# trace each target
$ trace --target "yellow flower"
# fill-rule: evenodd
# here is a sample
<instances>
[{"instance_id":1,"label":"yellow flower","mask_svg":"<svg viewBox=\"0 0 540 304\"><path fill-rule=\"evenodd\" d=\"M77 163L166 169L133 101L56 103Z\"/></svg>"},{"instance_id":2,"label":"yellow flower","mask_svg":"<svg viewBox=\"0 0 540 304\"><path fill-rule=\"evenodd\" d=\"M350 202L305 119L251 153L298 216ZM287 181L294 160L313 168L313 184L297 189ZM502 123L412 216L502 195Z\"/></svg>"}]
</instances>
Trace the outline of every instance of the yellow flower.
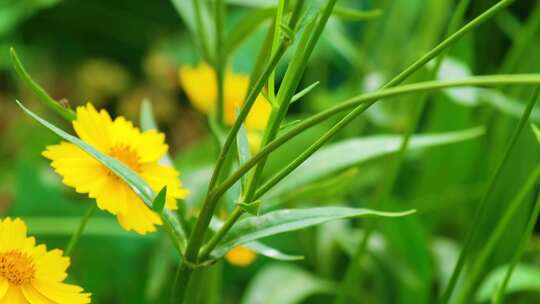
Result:
<instances>
[{"instance_id":1,"label":"yellow flower","mask_svg":"<svg viewBox=\"0 0 540 304\"><path fill-rule=\"evenodd\" d=\"M177 208L176 199L185 198L188 192L183 187L178 177L179 173L172 167L163 165L158 162L167 152L168 147L164 142L164 135L154 130L142 132L121 116L112 120L107 112L103 110L99 112L90 104L76 108L77 119L73 121L73 126L78 136L96 149L118 160L140 175L154 191L158 192L162 187L167 186L167 197L165 207L173 210ZM155 225L162 224L161 218L149 208L142 201L128 185L95 159L75 145L67 142L63 142L58 145L48 146L42 155L51 160L51 164L55 171L63 177L64 184L73 187L80 193L88 193L89 197L95 198L99 208L116 215L121 226L127 230L133 230L141 234L155 231Z\"/></svg>"},{"instance_id":2,"label":"yellow flower","mask_svg":"<svg viewBox=\"0 0 540 304\"><path fill-rule=\"evenodd\" d=\"M7 218L0 221L0 303L5 304L81 304L90 303L90 293L83 293L83 289L78 286L62 283L67 276L66 271L70 263L69 257L63 257L63 251L56 249L48 252L45 245L36 245L34 237L27 237L27 226L19 219L14 219Z\"/></svg>"},{"instance_id":3,"label":"yellow flower","mask_svg":"<svg viewBox=\"0 0 540 304\"><path fill-rule=\"evenodd\" d=\"M206 114L210 114L214 112L216 104L217 92L217 87L215 73L213 69L208 65L203 63L196 67L183 66L179 70L179 75L180 83L193 105L200 111ZM234 73L230 70L227 70L224 80L224 119L226 124L233 125L236 115L236 109L241 108L247 93L249 82L248 76ZM271 111L271 107L268 101L260 94L255 101L250 112L246 118L245 124L247 129L252 149L257 148L260 143L261 132L266 127Z\"/></svg>"},{"instance_id":4,"label":"yellow flower","mask_svg":"<svg viewBox=\"0 0 540 304\"><path fill-rule=\"evenodd\" d=\"M256 254L254 251L247 247L243 246L237 246L227 253L225 257L228 262L233 265L241 267L245 267L248 266L254 262L256 258Z\"/></svg>"}]
</instances>

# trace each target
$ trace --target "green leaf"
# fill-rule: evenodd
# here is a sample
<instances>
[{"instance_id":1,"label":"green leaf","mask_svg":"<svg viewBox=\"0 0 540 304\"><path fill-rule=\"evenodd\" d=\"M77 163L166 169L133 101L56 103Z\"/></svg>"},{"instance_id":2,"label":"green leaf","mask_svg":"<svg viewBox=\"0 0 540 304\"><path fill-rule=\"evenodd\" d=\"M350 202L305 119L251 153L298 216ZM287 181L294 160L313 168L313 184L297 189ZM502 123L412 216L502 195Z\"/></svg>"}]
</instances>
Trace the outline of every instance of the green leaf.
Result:
<instances>
[{"instance_id":1,"label":"green leaf","mask_svg":"<svg viewBox=\"0 0 540 304\"><path fill-rule=\"evenodd\" d=\"M140 121L141 129L145 131L153 129L158 130L157 124L154 118L153 108L151 103L148 99L144 99L142 102L141 108Z\"/></svg>"},{"instance_id":2,"label":"green leaf","mask_svg":"<svg viewBox=\"0 0 540 304\"><path fill-rule=\"evenodd\" d=\"M304 256L298 255L292 255L286 254L276 249L266 245L260 242L251 242L244 245L254 251L258 254L277 260L284 261L295 261L304 259Z\"/></svg>"},{"instance_id":3,"label":"green leaf","mask_svg":"<svg viewBox=\"0 0 540 304\"><path fill-rule=\"evenodd\" d=\"M289 304L302 303L311 296L318 294L333 294L336 288L335 283L316 276L297 267L289 264L271 264L259 272L251 282L242 300L241 304L250 304L254 303L261 304L272 304L276 303L283 304Z\"/></svg>"},{"instance_id":4,"label":"green leaf","mask_svg":"<svg viewBox=\"0 0 540 304\"><path fill-rule=\"evenodd\" d=\"M298 209L284 209L267 213L257 217L249 217L238 221L212 253L213 258L218 258L224 256L228 251L237 246L270 236L278 234L301 229L321 224L329 221L366 216L397 217L408 215L414 213L414 210L402 212L382 212L365 209L361 209L342 207L318 207L320 208Z\"/></svg>"},{"instance_id":5,"label":"green leaf","mask_svg":"<svg viewBox=\"0 0 540 304\"><path fill-rule=\"evenodd\" d=\"M513 293L523 291L540 291L540 271L536 265L519 264L516 267L509 281L506 289L506 293ZM502 281L507 271L507 265L499 267L489 274L481 285L476 296L477 301L481 302L488 301L493 295Z\"/></svg>"},{"instance_id":6,"label":"green leaf","mask_svg":"<svg viewBox=\"0 0 540 304\"><path fill-rule=\"evenodd\" d=\"M479 92L481 101L491 106L497 110L503 113L512 117L519 118L521 117L526 107L526 103L515 99L505 95L498 91L490 89L480 89ZM534 107L530 116L530 119L535 122L540 122L540 107Z\"/></svg>"},{"instance_id":7,"label":"green leaf","mask_svg":"<svg viewBox=\"0 0 540 304\"><path fill-rule=\"evenodd\" d=\"M293 192L304 186L314 182L322 178L346 169L356 166L361 163L381 156L389 154L398 150L402 139L400 135L380 135L368 137L348 139L328 146L322 149L314 154L280 183L267 193L264 197L268 199L273 198ZM460 131L435 134L417 135L412 137L409 147L410 150L443 145L460 142L476 138L484 133L484 129L480 127Z\"/></svg>"},{"instance_id":8,"label":"green leaf","mask_svg":"<svg viewBox=\"0 0 540 304\"><path fill-rule=\"evenodd\" d=\"M251 157L251 155L249 143L248 138L247 131L244 125L245 124L242 124L238 131L237 136L237 138L236 143L237 141L238 158L239 166L241 166L247 162ZM246 176L243 176L241 180L242 185L242 189L243 191L246 184Z\"/></svg>"},{"instance_id":9,"label":"green leaf","mask_svg":"<svg viewBox=\"0 0 540 304\"><path fill-rule=\"evenodd\" d=\"M167 186L164 186L159 192L155 198L152 203L152 209L159 214L161 214L163 211L165 205L166 199L167 190Z\"/></svg>"},{"instance_id":10,"label":"green leaf","mask_svg":"<svg viewBox=\"0 0 540 304\"><path fill-rule=\"evenodd\" d=\"M62 106L59 102L54 99L36 82L32 78L26 70L19 59L13 47L10 50L12 64L15 70L19 76L30 89L38 96L40 100L53 110L59 114L63 117L68 120L75 120L75 113L71 110L67 108Z\"/></svg>"},{"instance_id":11,"label":"green leaf","mask_svg":"<svg viewBox=\"0 0 540 304\"><path fill-rule=\"evenodd\" d=\"M299 100L313 90L320 82L321 81L317 81L297 93L292 97L291 104Z\"/></svg>"},{"instance_id":12,"label":"green leaf","mask_svg":"<svg viewBox=\"0 0 540 304\"><path fill-rule=\"evenodd\" d=\"M97 150L92 147L78 138L67 133L46 121L25 107L17 100L17 104L30 116L62 138L74 144L93 157L102 164L127 183L150 209L155 197L154 193L148 184L138 175L120 162ZM167 229L174 239L175 243L179 249L183 249L186 244L186 235L175 215L168 210L161 215L164 221Z\"/></svg>"},{"instance_id":13,"label":"green leaf","mask_svg":"<svg viewBox=\"0 0 540 304\"><path fill-rule=\"evenodd\" d=\"M300 260L304 258L303 256L295 255L291 255L284 253L277 249L256 241L255 241L244 244L244 246L248 247L254 251L258 254L272 259L284 261L289 261ZM215 217L213 217L209 227L214 231L216 231L223 226L223 221Z\"/></svg>"},{"instance_id":14,"label":"green leaf","mask_svg":"<svg viewBox=\"0 0 540 304\"><path fill-rule=\"evenodd\" d=\"M337 17L344 20L353 21L363 21L373 19L381 16L382 11L377 9L373 10L361 10L339 6L336 6L332 12L333 16Z\"/></svg>"},{"instance_id":15,"label":"green leaf","mask_svg":"<svg viewBox=\"0 0 540 304\"><path fill-rule=\"evenodd\" d=\"M532 129L534 134L535 134L535 136L539 143L540 143L540 129L535 124L531 124Z\"/></svg>"}]
</instances>

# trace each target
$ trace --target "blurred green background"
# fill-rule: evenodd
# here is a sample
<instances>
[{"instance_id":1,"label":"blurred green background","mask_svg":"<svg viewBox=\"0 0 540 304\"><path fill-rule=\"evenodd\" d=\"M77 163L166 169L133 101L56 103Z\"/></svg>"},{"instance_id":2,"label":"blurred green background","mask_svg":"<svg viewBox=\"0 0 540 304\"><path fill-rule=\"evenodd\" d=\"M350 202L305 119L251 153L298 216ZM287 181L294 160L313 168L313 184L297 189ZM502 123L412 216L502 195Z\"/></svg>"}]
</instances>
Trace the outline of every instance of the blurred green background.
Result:
<instances>
[{"instance_id":1,"label":"blurred green background","mask_svg":"<svg viewBox=\"0 0 540 304\"><path fill-rule=\"evenodd\" d=\"M16 98L68 131L71 127L48 111L17 78L10 65L9 47L14 46L32 76L57 99L65 98L73 107L88 102L137 122L141 101L147 97L152 103L160 128L165 132L183 181L193 193L186 203L197 208L216 152L204 115L193 110L178 81L177 70L182 65L192 65L201 61L196 41L179 14L187 0L164 1L0 0L0 214L24 218L41 243L62 249L91 201L64 186L40 154L46 145L60 142L57 137L22 114L14 102ZM408 153L392 197L394 209L416 208L419 214L405 219L382 220L364 263L364 277L358 284L362 303L433 303L436 293L448 278L472 215L531 91L531 87L506 87L495 90L452 90L431 94L417 133L450 132L484 125L487 133L473 140ZM378 88L442 39L457 1L443 0L339 1L340 6L366 10L380 9L380 16L361 21L332 16L306 71L301 88L320 80L318 87L290 109L288 120L301 119L352 96ZM303 261L286 263L259 256L254 264L244 268L221 262L196 277L208 286L209 292L192 296L193 303L328 303L361 234L362 221L340 221L264 240L287 253L305 255ZM112 216L101 211L92 221L74 254L69 279L93 293L93 303L166 303L178 258L161 232L145 237L122 231ZM466 37L451 50L438 78L447 79L495 73L537 73L540 69L540 2L520 0ZM386 166L384 156L351 166L281 195L274 204L290 207L333 205L368 206ZM489 232L539 159L539 145L527 126L497 188L496 197L490 203L488 220L482 228ZM411 112L420 95L411 95L376 105L338 135L335 141L381 134L402 133L410 122ZM533 236L516 276L523 281L511 284L509 303L536 303L540 302L540 238ZM524 203L491 260L485 285L478 285L478 301L488 300L490 272L508 261L524 228L531 205ZM270 22L270 15L239 45L229 63L235 72L250 73ZM227 2L226 32L229 37L242 19L271 8L277 1L236 0ZM266 174L274 172L317 138L334 120L312 129L279 150L271 159ZM466 12L466 22L497 2L490 0L474 0ZM534 109L531 120L540 123L540 107ZM426 80L427 68L410 81ZM278 70L278 82L287 61L287 55Z\"/></svg>"}]
</instances>

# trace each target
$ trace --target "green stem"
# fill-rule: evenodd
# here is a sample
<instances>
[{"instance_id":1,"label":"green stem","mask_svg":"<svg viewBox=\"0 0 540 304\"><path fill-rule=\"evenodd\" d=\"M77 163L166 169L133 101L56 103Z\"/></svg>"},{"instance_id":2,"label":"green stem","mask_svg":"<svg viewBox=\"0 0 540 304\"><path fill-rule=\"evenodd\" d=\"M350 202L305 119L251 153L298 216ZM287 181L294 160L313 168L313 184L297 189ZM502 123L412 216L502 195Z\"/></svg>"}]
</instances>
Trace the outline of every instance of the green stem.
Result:
<instances>
[{"instance_id":1,"label":"green stem","mask_svg":"<svg viewBox=\"0 0 540 304\"><path fill-rule=\"evenodd\" d=\"M539 89L536 88L530 98L526 108L523 113L517 126L513 133L498 165L489 183L489 185L482 199L477 207L473 218L471 222L471 226L468 231L464 245L460 253L459 257L448 284L441 299L441 303L448 303L464 265L467 257L470 253L472 245L476 238L477 231L476 227L482 227L488 203L501 176L503 170L508 161L510 155L523 129L529 118L539 93Z\"/></svg>"},{"instance_id":2,"label":"green stem","mask_svg":"<svg viewBox=\"0 0 540 304\"><path fill-rule=\"evenodd\" d=\"M196 32L199 37L199 41L203 56L205 60L210 63L212 62L212 57L210 54L206 32L202 18L201 4L201 0L193 0L193 4L195 20Z\"/></svg>"},{"instance_id":3,"label":"green stem","mask_svg":"<svg viewBox=\"0 0 540 304\"><path fill-rule=\"evenodd\" d=\"M184 303L187 292L188 286L193 273L193 268L188 266L188 264L183 261L181 261L178 269L176 274L174 288L172 292L171 301L172 304L176 303L180 304Z\"/></svg>"},{"instance_id":4,"label":"green stem","mask_svg":"<svg viewBox=\"0 0 540 304\"><path fill-rule=\"evenodd\" d=\"M280 34L282 20L286 1L284 0L279 0L276 12L275 20L273 25L274 25L273 37L271 51L271 55L275 54L279 46L281 33ZM274 103L275 97L275 70L273 70L268 79L267 90L268 88L268 96L271 103Z\"/></svg>"},{"instance_id":5,"label":"green stem","mask_svg":"<svg viewBox=\"0 0 540 304\"><path fill-rule=\"evenodd\" d=\"M26 70L19 59L13 46L10 50L11 60L14 68L16 72L19 76L25 83L39 98L43 102L52 109L68 121L72 121L76 118L76 114L70 109L62 106L59 102L54 99L36 82L32 78Z\"/></svg>"},{"instance_id":6,"label":"green stem","mask_svg":"<svg viewBox=\"0 0 540 304\"><path fill-rule=\"evenodd\" d=\"M539 216L540 212L540 193L538 193L534 207L530 217L524 234L523 234L517 249L512 258L504 278L495 295L493 303L496 304L501 304L506 288L514 270L524 251L528 240L530 239Z\"/></svg>"},{"instance_id":7,"label":"green stem","mask_svg":"<svg viewBox=\"0 0 540 304\"><path fill-rule=\"evenodd\" d=\"M97 209L96 205L93 204L85 213L81 219L79 226L77 230L71 237L65 250L65 255L67 256L71 256L75 247L77 244L89 220L96 211Z\"/></svg>"},{"instance_id":8,"label":"green stem","mask_svg":"<svg viewBox=\"0 0 540 304\"><path fill-rule=\"evenodd\" d=\"M338 113L354 108L347 116L340 121L304 152L291 163L272 177L259 188L252 197L251 201L255 200L259 198L276 184L284 178L325 143L341 128L345 126L357 116L364 111L375 101L403 94L423 92L437 89L475 85L478 86L498 86L506 84L509 79L503 75L495 76L479 76L464 80L442 81L433 81L400 86L395 88L385 89L352 98L345 102L309 118L298 124L290 130L271 142L239 168L227 179L221 184L216 186L212 194L216 199L222 196L228 189L257 164L260 159L269 154L299 134ZM220 231L229 229L233 225L222 226L218 232L219 236L223 236L228 231ZM540 84L540 74L535 82L525 82L528 84ZM209 253L212 248L210 246L206 246L205 251ZM212 240L212 244L217 244L220 240ZM519 74L511 77L522 77ZM516 83L525 84L522 81ZM499 82L505 78L503 83Z\"/></svg>"},{"instance_id":9,"label":"green stem","mask_svg":"<svg viewBox=\"0 0 540 304\"><path fill-rule=\"evenodd\" d=\"M380 185L374 200L374 204L373 208L385 208L382 205L386 203L390 198L404 160L404 156L409 146L410 141L413 134L418 127L423 113L428 100L428 93L422 95L419 102L414 108L411 122L403 135L398 151L391 157L385 170L384 178ZM344 303L352 290L355 280L361 281L360 275L361 271L360 262L367 248L367 246L379 220L373 218L368 220L366 224L366 228L358 247L353 256L346 271L345 275L334 302L337 304ZM453 32L457 30L461 24L466 10L469 4L470 0L461 0L449 23L445 36L449 36ZM445 57L443 52L436 60L435 65L427 79L436 79L438 73Z\"/></svg>"},{"instance_id":10,"label":"green stem","mask_svg":"<svg viewBox=\"0 0 540 304\"><path fill-rule=\"evenodd\" d=\"M272 58L253 89L251 89L245 102L232 128L229 133L218 158L214 171L209 184L209 190L202 209L188 243L185 253L186 263L198 264L198 258L199 250L204 240L211 219L217 206L220 197L214 196L212 190L219 179L221 171L227 158L228 154L236 139L237 133L250 110L250 109L272 70L273 70L284 53L288 44L285 40L280 46ZM297 22L303 5L303 1L298 1L289 21L290 28L295 28Z\"/></svg>"},{"instance_id":11,"label":"green stem","mask_svg":"<svg viewBox=\"0 0 540 304\"><path fill-rule=\"evenodd\" d=\"M209 192L213 189L219 178L224 164L230 150L234 144L239 130L250 111L256 99L260 93L268 78L272 72L290 44L286 40L282 40L276 51L272 56L265 68L253 87L249 91L243 106L228 134L218 157L209 185ZM303 1L298 1L289 20L289 27L295 28L303 5Z\"/></svg>"},{"instance_id":12,"label":"green stem","mask_svg":"<svg viewBox=\"0 0 540 304\"><path fill-rule=\"evenodd\" d=\"M489 237L488 241L475 260L471 267L470 271L467 272L467 277L456 303L465 303L476 285L479 277L490 256L496 248L496 246L501 239L505 231L507 231L509 225L511 224L515 214L520 206L537 182L540 177L540 165L538 165L529 176L527 180L518 193L510 203L503 216L496 225L494 230Z\"/></svg>"},{"instance_id":13,"label":"green stem","mask_svg":"<svg viewBox=\"0 0 540 304\"><path fill-rule=\"evenodd\" d=\"M328 0L318 18L307 27L304 32L285 75L282 85L277 95L275 104L272 110L268 125L265 130L261 145L264 146L275 138L288 109L290 103L298 86L308 60L317 42L318 41L334 7L336 0ZM246 202L251 202L251 199L255 193L258 182L266 161L266 154L256 165L253 174L248 178L246 188L243 194L242 200ZM208 255L221 238L224 236L244 211L237 207L235 215L228 224L221 228L218 232L218 237L210 245L205 248L205 255ZM222 192L217 195L212 191L208 196L214 201L213 206L221 196ZM296 25L299 10L295 8L291 17ZM303 6L303 1L298 1L297 5Z\"/></svg>"},{"instance_id":14,"label":"green stem","mask_svg":"<svg viewBox=\"0 0 540 304\"><path fill-rule=\"evenodd\" d=\"M217 123L218 121L219 126L223 126L224 116L224 81L225 73L226 59L223 53L223 23L225 11L225 6L223 0L214 0L215 30L215 56L214 65L217 87L217 94L216 109L215 113Z\"/></svg>"},{"instance_id":15,"label":"green stem","mask_svg":"<svg viewBox=\"0 0 540 304\"><path fill-rule=\"evenodd\" d=\"M240 218L243 213L243 209L238 206L236 206L223 225L201 249L199 256L199 260L203 260L207 259L210 255L211 251L218 245L221 240L232 227L236 221Z\"/></svg>"},{"instance_id":16,"label":"green stem","mask_svg":"<svg viewBox=\"0 0 540 304\"><path fill-rule=\"evenodd\" d=\"M540 83L540 75L514 74L516 75L496 75L478 76L460 80L423 82L380 90L353 97L326 110L314 115L299 123L283 134L279 137L269 143L236 171L228 178L214 189L212 193L215 197L219 197L245 174L250 170L264 157L268 155L285 143L310 128L341 112L350 111L356 116L364 111L376 101L386 98L406 94L416 93L439 89L468 86L495 86L525 84L532 85L536 85ZM348 114L349 119L353 116Z\"/></svg>"}]
</instances>

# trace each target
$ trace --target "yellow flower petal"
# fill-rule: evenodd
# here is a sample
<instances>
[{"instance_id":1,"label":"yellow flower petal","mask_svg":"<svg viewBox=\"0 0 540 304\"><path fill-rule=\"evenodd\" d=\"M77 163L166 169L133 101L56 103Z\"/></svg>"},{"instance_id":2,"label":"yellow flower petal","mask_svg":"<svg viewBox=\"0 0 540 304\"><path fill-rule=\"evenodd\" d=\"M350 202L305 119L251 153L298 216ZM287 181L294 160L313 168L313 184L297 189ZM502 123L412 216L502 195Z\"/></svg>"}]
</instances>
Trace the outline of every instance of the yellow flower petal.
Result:
<instances>
[{"instance_id":1,"label":"yellow flower petal","mask_svg":"<svg viewBox=\"0 0 540 304\"><path fill-rule=\"evenodd\" d=\"M70 257L64 257L62 251L57 249L47 252L43 252L43 248L35 249L35 257L34 257L36 268L36 273L35 275L37 279L58 282L60 282L66 279L67 275L66 271L70 264Z\"/></svg>"},{"instance_id":2,"label":"yellow flower petal","mask_svg":"<svg viewBox=\"0 0 540 304\"><path fill-rule=\"evenodd\" d=\"M245 267L248 266L254 262L256 258L256 254L254 251L247 247L243 246L238 246L229 251L225 257L228 262L233 265L241 267Z\"/></svg>"},{"instance_id":3,"label":"yellow flower petal","mask_svg":"<svg viewBox=\"0 0 540 304\"><path fill-rule=\"evenodd\" d=\"M19 286L10 285L6 293L2 299L0 299L0 304L28 304L28 302L25 298Z\"/></svg>"},{"instance_id":4,"label":"yellow flower petal","mask_svg":"<svg viewBox=\"0 0 540 304\"><path fill-rule=\"evenodd\" d=\"M208 65L203 63L194 68L182 66L179 70L180 85L184 88L188 97L194 106L200 111L206 114L212 114L215 108L217 95L217 87L215 73L213 69ZM230 70L225 74L224 85L224 119L226 124L231 125L234 123L237 109L241 108L245 99L247 93L249 82L249 78L247 75L237 74ZM246 119L246 125L247 129L254 129L261 130L265 128L271 112L271 106L267 100L260 94L255 101L251 110Z\"/></svg>"},{"instance_id":5,"label":"yellow flower petal","mask_svg":"<svg viewBox=\"0 0 540 304\"><path fill-rule=\"evenodd\" d=\"M158 162L166 153L169 147L165 143L165 137L163 133L160 133L154 130L150 130L141 134L138 139L138 143L136 143L135 148L140 156L140 163Z\"/></svg>"},{"instance_id":6,"label":"yellow flower petal","mask_svg":"<svg viewBox=\"0 0 540 304\"><path fill-rule=\"evenodd\" d=\"M31 285L30 284L28 285L22 286L22 292L24 296L29 302L31 304L57 304L46 297L38 291Z\"/></svg>"},{"instance_id":7,"label":"yellow flower petal","mask_svg":"<svg viewBox=\"0 0 540 304\"><path fill-rule=\"evenodd\" d=\"M33 288L39 292L56 303L61 304L83 304L90 303L90 294L86 293L81 293L82 289L77 286L68 284L53 282L40 280L36 280L32 284Z\"/></svg>"},{"instance_id":8,"label":"yellow flower petal","mask_svg":"<svg viewBox=\"0 0 540 304\"><path fill-rule=\"evenodd\" d=\"M202 64L197 67L193 68L192 67L184 66L179 69L179 78L181 86L184 88L189 99L198 110L204 113L209 114L213 112L215 107L215 101L217 94L217 88L214 70L208 64Z\"/></svg>"},{"instance_id":9,"label":"yellow flower petal","mask_svg":"<svg viewBox=\"0 0 540 304\"><path fill-rule=\"evenodd\" d=\"M103 152L107 151L110 147L110 135L109 128L111 127L112 121L109 115L106 111L102 110L98 113L91 103L87 103L86 106L77 107L76 112L76 120L73 121L73 126L78 136L84 141L99 150Z\"/></svg>"},{"instance_id":10,"label":"yellow flower petal","mask_svg":"<svg viewBox=\"0 0 540 304\"><path fill-rule=\"evenodd\" d=\"M24 247L26 242L27 234L27 229L25 224L18 218L13 220L11 218L7 218L0 222L0 252L5 252L10 250L17 249Z\"/></svg>"},{"instance_id":11,"label":"yellow flower petal","mask_svg":"<svg viewBox=\"0 0 540 304\"><path fill-rule=\"evenodd\" d=\"M117 215L118 220L120 224L124 229L129 230L133 230L140 234L145 234L149 232L153 232L156 230L155 225L161 225L162 223L161 218L153 211L145 205L143 201L132 192L127 193L127 200L130 206L122 212Z\"/></svg>"},{"instance_id":12,"label":"yellow flower petal","mask_svg":"<svg viewBox=\"0 0 540 304\"><path fill-rule=\"evenodd\" d=\"M100 209L105 210L115 215L119 213L124 212L130 206L130 202L127 201L127 196L126 192L132 191L124 182L115 177L110 177L100 193L95 197L97 205Z\"/></svg>"},{"instance_id":13,"label":"yellow flower petal","mask_svg":"<svg viewBox=\"0 0 540 304\"><path fill-rule=\"evenodd\" d=\"M0 299L2 299L7 292L9 285L7 280L0 276Z\"/></svg>"}]
</instances>

